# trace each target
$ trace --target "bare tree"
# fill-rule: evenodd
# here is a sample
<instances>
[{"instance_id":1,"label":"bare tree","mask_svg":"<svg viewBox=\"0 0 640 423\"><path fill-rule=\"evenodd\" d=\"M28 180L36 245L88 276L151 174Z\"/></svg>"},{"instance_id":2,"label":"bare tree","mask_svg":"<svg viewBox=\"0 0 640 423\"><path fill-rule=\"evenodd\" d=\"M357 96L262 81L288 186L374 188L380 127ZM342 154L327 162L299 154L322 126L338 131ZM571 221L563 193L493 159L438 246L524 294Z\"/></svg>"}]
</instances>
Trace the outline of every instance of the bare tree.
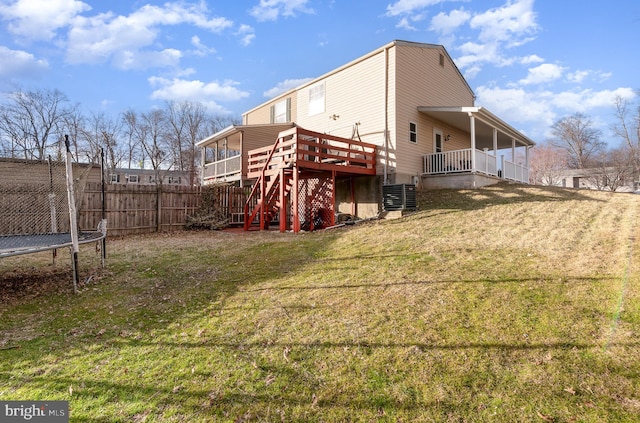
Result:
<instances>
[{"instance_id":1,"label":"bare tree","mask_svg":"<svg viewBox=\"0 0 640 423\"><path fill-rule=\"evenodd\" d=\"M591 159L591 169L590 176L586 178L589 182L590 186L598 190L616 191L627 183L632 174L631 169L629 152L627 148L623 147L600 153Z\"/></svg>"},{"instance_id":2,"label":"bare tree","mask_svg":"<svg viewBox=\"0 0 640 423\"><path fill-rule=\"evenodd\" d=\"M107 163L107 167L114 169L118 167L123 159L124 155L118 142L122 126L122 120L112 118L103 113L93 114L88 118L84 129L83 134L88 146L88 155L96 158L100 156L101 149L104 149Z\"/></svg>"},{"instance_id":3,"label":"bare tree","mask_svg":"<svg viewBox=\"0 0 640 423\"><path fill-rule=\"evenodd\" d=\"M21 155L28 159L45 159L47 154L53 148L59 151L63 148L59 145L62 135L59 129L63 123L63 119L72 113L73 108L65 107L68 100L64 94L57 90L42 90L26 91L18 90L8 94L8 102L0 107L0 129L12 143L10 150L14 156ZM52 137L55 141L51 142Z\"/></svg>"},{"instance_id":4,"label":"bare tree","mask_svg":"<svg viewBox=\"0 0 640 423\"><path fill-rule=\"evenodd\" d=\"M589 163L589 159L596 154L604 150L606 145L601 139L601 131L593 126L591 118L580 113L577 113L563 118L556 122L552 127L552 132L555 138L549 142L555 146L566 150L568 154L570 167L581 169L587 167Z\"/></svg>"},{"instance_id":5,"label":"bare tree","mask_svg":"<svg viewBox=\"0 0 640 423\"><path fill-rule=\"evenodd\" d=\"M530 167L530 176L532 184L547 185L560 185L562 178L562 172L568 168L568 155L566 150L547 143L548 144L542 144L531 150Z\"/></svg>"},{"instance_id":6,"label":"bare tree","mask_svg":"<svg viewBox=\"0 0 640 423\"><path fill-rule=\"evenodd\" d=\"M133 163L135 162L139 163L141 168L143 167L143 155L138 140L139 128L138 130L139 121L138 114L132 110L127 110L122 114L123 130L123 135L125 136L126 144L124 148L125 152L125 160L127 168L132 168Z\"/></svg>"},{"instance_id":7,"label":"bare tree","mask_svg":"<svg viewBox=\"0 0 640 423\"><path fill-rule=\"evenodd\" d=\"M177 166L178 170L189 172L189 181L190 185L194 185L197 180L197 174L200 156L196 146L197 142L206 137L208 133L209 122L214 119L206 114L206 107L200 103L185 102L181 103L175 103L171 102L167 104L167 121L169 129L169 139Z\"/></svg>"},{"instance_id":8,"label":"bare tree","mask_svg":"<svg viewBox=\"0 0 640 423\"><path fill-rule=\"evenodd\" d=\"M85 122L85 117L80 112L78 107L74 107L71 111L62 118L60 129L61 134L68 135L70 140L72 150L77 160L79 161L86 156L86 158L89 162L93 162L93 158L87 152L87 146L83 135Z\"/></svg>"},{"instance_id":9,"label":"bare tree","mask_svg":"<svg viewBox=\"0 0 640 423\"><path fill-rule=\"evenodd\" d=\"M640 178L640 105L634 106L627 100L620 97L615 98L615 114L617 122L612 126L612 130L615 135L622 140L623 145L627 148L633 181L633 189L637 191Z\"/></svg>"}]
</instances>

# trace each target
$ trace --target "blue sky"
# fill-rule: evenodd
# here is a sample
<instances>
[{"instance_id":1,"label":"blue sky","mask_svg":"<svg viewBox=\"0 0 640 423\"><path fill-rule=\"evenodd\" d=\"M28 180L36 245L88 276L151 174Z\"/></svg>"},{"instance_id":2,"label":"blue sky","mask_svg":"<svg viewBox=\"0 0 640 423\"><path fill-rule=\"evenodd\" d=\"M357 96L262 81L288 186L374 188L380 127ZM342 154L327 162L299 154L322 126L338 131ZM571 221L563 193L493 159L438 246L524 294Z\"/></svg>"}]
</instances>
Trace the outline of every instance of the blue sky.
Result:
<instances>
[{"instance_id":1,"label":"blue sky","mask_svg":"<svg viewBox=\"0 0 640 423\"><path fill-rule=\"evenodd\" d=\"M131 108L143 112L168 100L191 100L204 102L212 113L237 116L283 90L320 75L396 39L444 45L477 95L476 105L484 106L538 142L549 137L549 128L557 119L578 112L591 116L608 138L615 95L635 101L640 85L638 47L640 36L640 3L636 0L616 0L605 2L522 0L446 1L438 0L273 0L195 1L0 0L0 90L43 88L60 90L87 112L119 113Z\"/></svg>"}]
</instances>

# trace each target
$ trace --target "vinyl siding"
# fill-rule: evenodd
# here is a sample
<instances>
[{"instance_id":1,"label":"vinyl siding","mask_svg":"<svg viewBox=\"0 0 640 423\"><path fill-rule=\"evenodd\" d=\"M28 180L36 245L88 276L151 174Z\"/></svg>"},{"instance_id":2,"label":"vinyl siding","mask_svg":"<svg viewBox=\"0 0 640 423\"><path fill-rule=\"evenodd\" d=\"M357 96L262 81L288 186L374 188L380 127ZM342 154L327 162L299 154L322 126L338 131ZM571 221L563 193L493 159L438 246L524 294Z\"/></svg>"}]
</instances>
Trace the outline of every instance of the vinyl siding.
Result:
<instances>
[{"instance_id":1,"label":"vinyl siding","mask_svg":"<svg viewBox=\"0 0 640 423\"><path fill-rule=\"evenodd\" d=\"M449 57L441 47L437 46L395 45L395 101L396 110L393 137L393 149L397 156L396 171L400 179L395 182L406 182L413 175L422 174L422 155L433 152L433 128L441 129L445 135L451 133L452 140L444 144L445 151L469 147L468 143L464 143L465 134L439 122L431 119L417 110L418 106L472 106L474 102L474 95ZM409 122L416 122L418 126L418 143L409 143ZM444 66L440 65L440 54L444 55Z\"/></svg>"},{"instance_id":2,"label":"vinyl siding","mask_svg":"<svg viewBox=\"0 0 640 423\"><path fill-rule=\"evenodd\" d=\"M296 113L297 105L297 91L292 91L267 102L243 114L243 118L242 120L244 125L265 124L271 123L271 106L275 105L275 104L288 98L291 98L291 111L290 122L297 122L297 117Z\"/></svg>"},{"instance_id":3,"label":"vinyl siding","mask_svg":"<svg viewBox=\"0 0 640 423\"><path fill-rule=\"evenodd\" d=\"M297 124L304 128L316 131L329 133L340 137L351 138L355 124L359 123L358 130L362 141L383 146L385 118L385 55L384 50L380 52L328 76L302 88L297 95ZM313 87L322 82L325 84L325 105L324 112L309 116L309 88Z\"/></svg>"}]
</instances>

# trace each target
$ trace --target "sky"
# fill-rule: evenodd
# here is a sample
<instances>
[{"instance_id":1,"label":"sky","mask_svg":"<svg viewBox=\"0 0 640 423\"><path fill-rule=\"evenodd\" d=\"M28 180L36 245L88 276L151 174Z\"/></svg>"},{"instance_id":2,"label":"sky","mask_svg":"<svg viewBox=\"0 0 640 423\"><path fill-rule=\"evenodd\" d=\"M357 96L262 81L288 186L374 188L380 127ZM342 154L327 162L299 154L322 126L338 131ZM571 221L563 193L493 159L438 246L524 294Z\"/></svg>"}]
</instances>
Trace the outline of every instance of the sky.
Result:
<instances>
[{"instance_id":1,"label":"sky","mask_svg":"<svg viewBox=\"0 0 640 423\"><path fill-rule=\"evenodd\" d=\"M539 143L550 137L552 124L562 118L578 112L589 116L611 145L616 143L609 128L613 121L615 96L638 103L640 84L640 0L618 0L587 2L580 0L189 0L174 1L134 0L0 0L0 91L57 89L88 113L104 113L116 115L127 110L146 111L170 101L201 101L212 114L237 117L281 92L319 76L397 39L443 45L476 94L476 106L483 106Z\"/></svg>"}]
</instances>

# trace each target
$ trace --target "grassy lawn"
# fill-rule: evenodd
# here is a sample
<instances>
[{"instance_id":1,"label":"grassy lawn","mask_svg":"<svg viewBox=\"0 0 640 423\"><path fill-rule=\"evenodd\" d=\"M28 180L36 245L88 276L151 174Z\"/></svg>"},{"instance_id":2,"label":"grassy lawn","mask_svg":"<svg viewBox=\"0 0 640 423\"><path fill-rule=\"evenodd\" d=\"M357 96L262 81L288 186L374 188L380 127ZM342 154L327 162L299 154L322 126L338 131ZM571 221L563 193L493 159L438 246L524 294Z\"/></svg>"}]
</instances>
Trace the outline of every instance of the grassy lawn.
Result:
<instances>
[{"instance_id":1,"label":"grassy lawn","mask_svg":"<svg viewBox=\"0 0 640 423\"><path fill-rule=\"evenodd\" d=\"M476 190L427 192L419 199L420 211L398 220L372 222L335 230L308 234L197 232L110 240L107 270L83 285L80 295L73 295L64 252L53 269L48 255L4 259L0 264L0 285L4 287L0 307L0 400L26 399L69 400L72 422L180 422L211 421L248 422L342 421L527 422L633 422L640 416L640 234L640 196L508 185ZM92 250L83 251L84 270L98 262Z\"/></svg>"}]
</instances>

